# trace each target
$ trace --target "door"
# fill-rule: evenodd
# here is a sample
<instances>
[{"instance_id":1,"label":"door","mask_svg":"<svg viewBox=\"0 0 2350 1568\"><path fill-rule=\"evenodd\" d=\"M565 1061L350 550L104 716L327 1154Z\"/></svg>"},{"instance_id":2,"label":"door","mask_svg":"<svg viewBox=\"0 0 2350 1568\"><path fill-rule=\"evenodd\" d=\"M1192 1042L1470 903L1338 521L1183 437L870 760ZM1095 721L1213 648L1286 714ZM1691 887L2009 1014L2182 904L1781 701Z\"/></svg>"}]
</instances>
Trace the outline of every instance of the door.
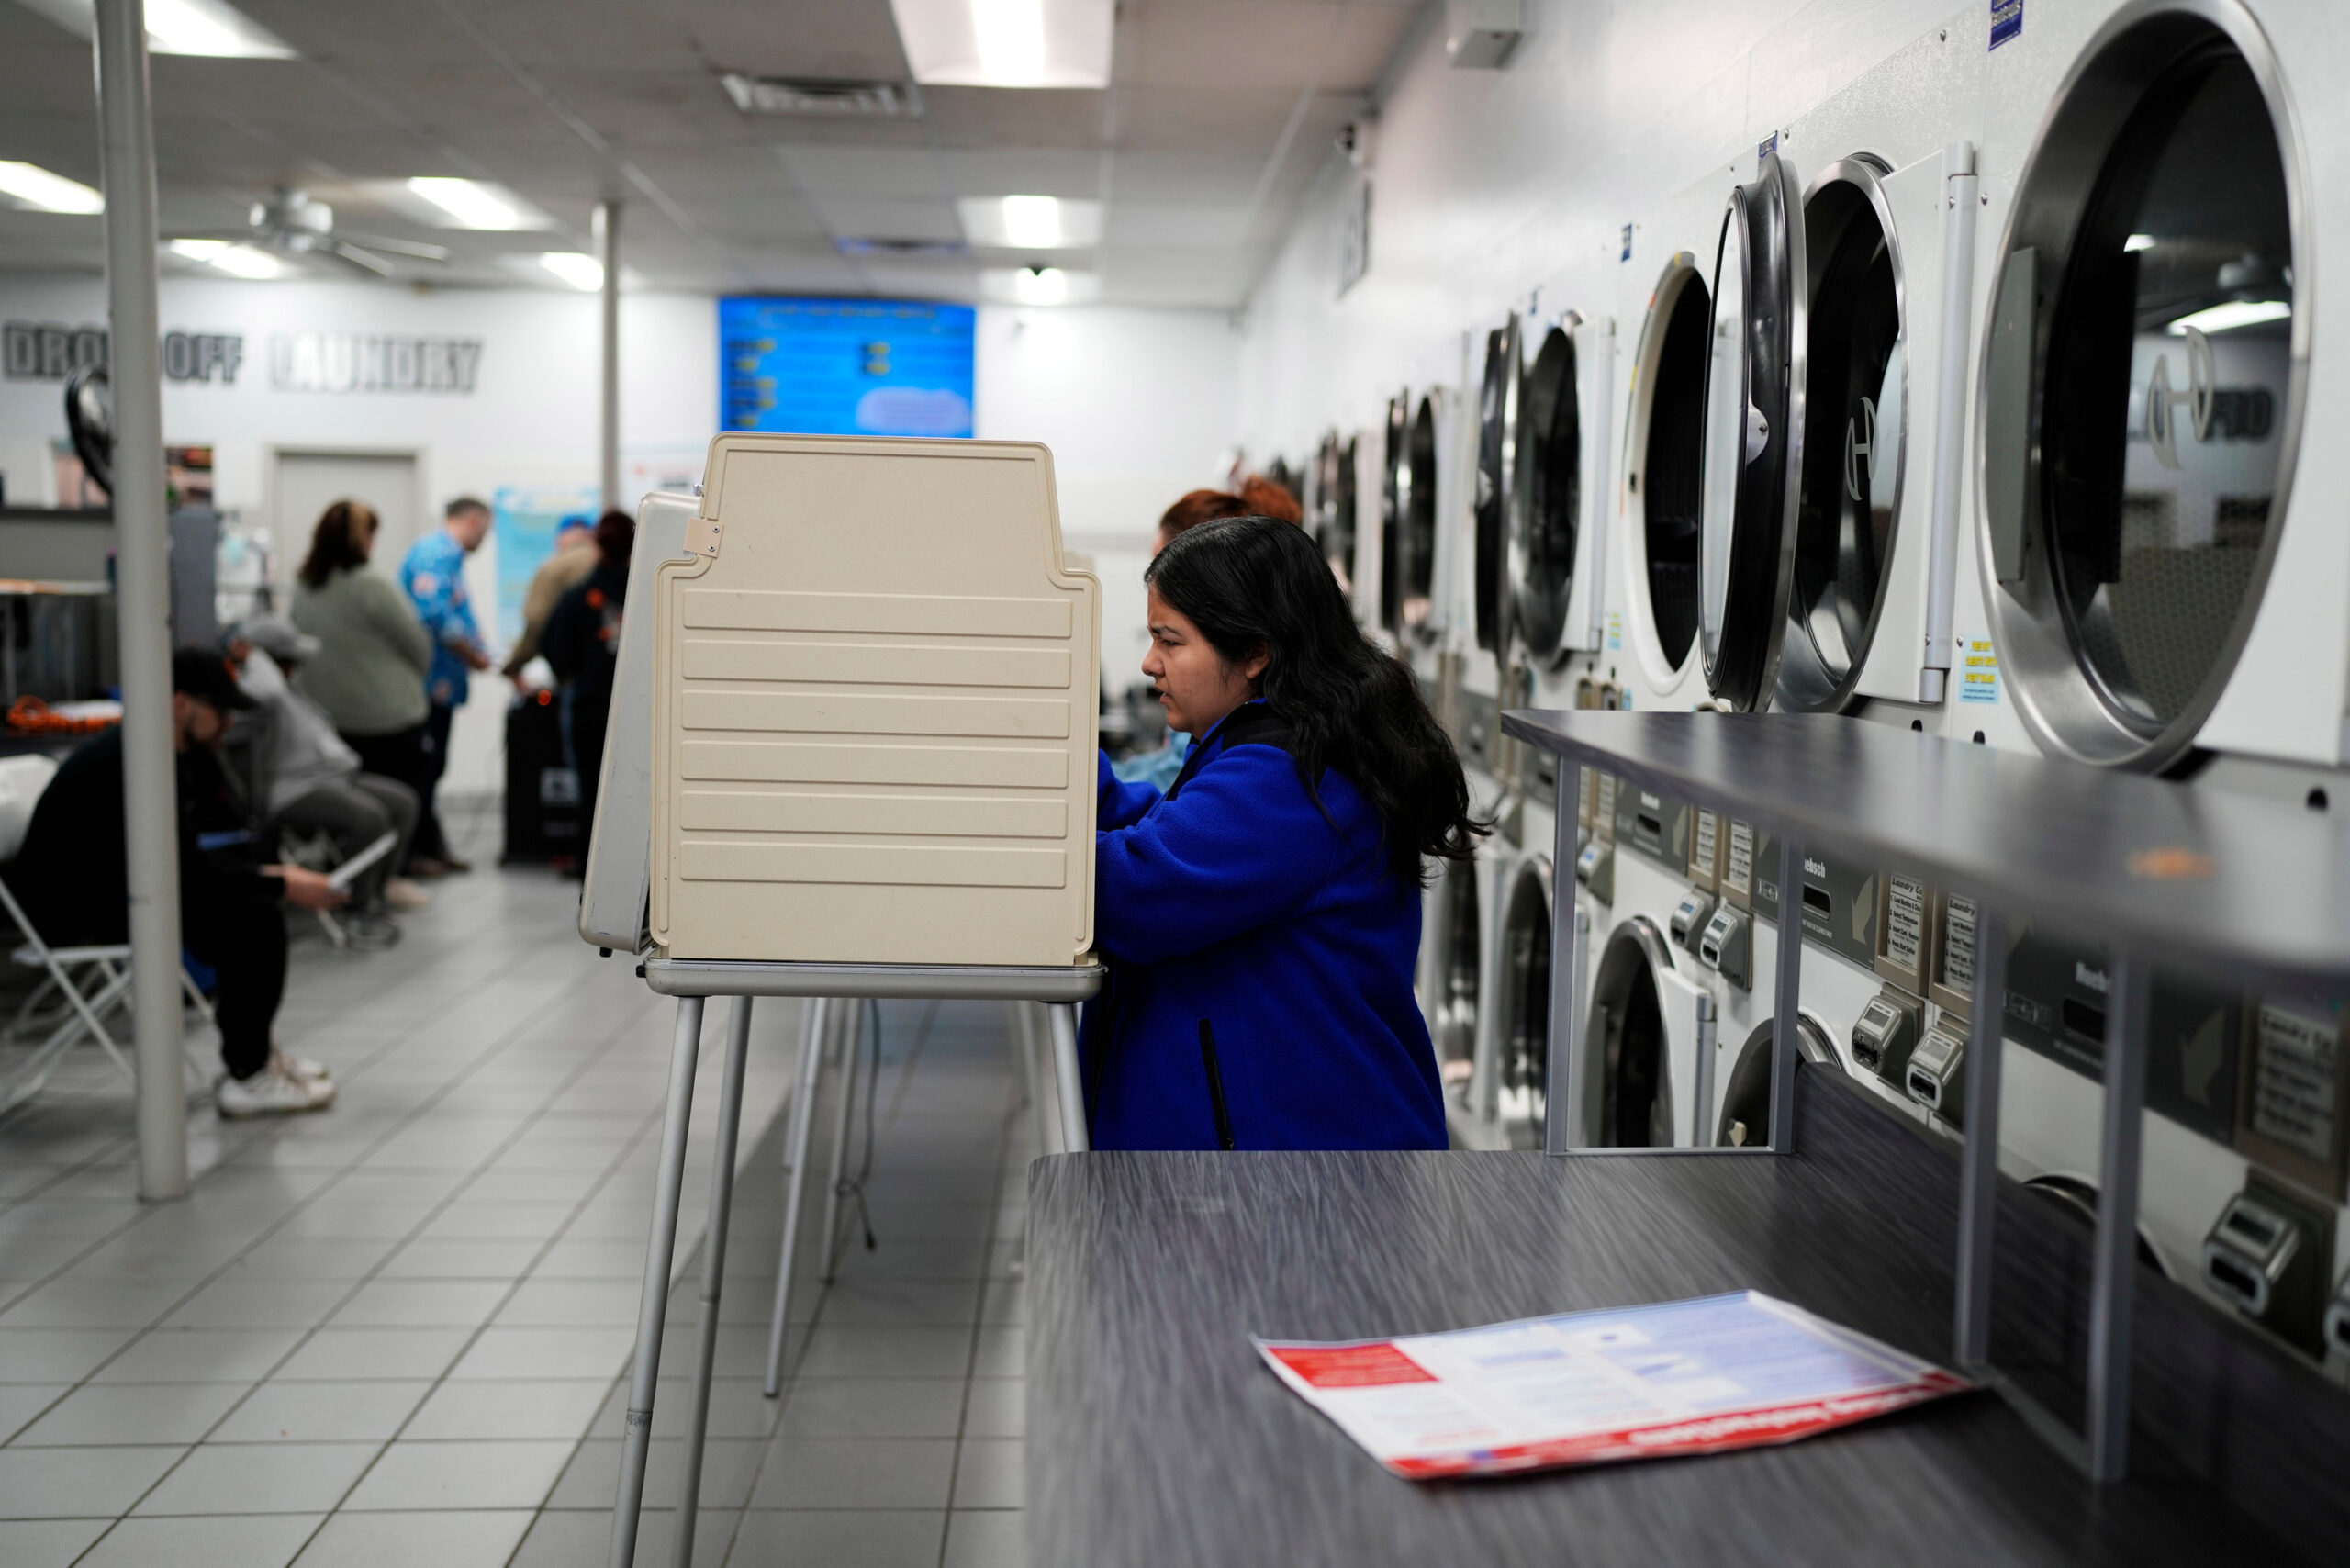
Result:
<instances>
[{"instance_id":1,"label":"door","mask_svg":"<svg viewBox=\"0 0 2350 1568\"><path fill-rule=\"evenodd\" d=\"M373 558L376 570L392 577L404 553L428 528L416 454L280 450L274 454L271 487L273 529L283 560L294 567L306 556L318 519L331 503L343 499L364 500L382 520Z\"/></svg>"}]
</instances>

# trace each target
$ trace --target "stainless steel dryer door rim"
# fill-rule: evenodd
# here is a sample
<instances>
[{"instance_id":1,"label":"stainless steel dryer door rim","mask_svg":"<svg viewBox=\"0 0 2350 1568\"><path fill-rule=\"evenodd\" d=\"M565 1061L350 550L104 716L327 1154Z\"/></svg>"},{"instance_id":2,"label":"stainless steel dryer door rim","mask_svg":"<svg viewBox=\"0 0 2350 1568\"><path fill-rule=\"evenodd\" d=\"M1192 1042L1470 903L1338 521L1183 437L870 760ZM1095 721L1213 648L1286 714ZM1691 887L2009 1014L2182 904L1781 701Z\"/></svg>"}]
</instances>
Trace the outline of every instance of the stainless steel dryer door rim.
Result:
<instances>
[{"instance_id":1,"label":"stainless steel dryer door rim","mask_svg":"<svg viewBox=\"0 0 2350 1568\"><path fill-rule=\"evenodd\" d=\"M2290 498L2306 395L2316 277L2311 242L2311 188L2304 145L2280 63L2253 13L2238 0L2134 0L2109 17L2071 68L2034 139L1997 253L1974 419L1978 558L2005 681L2029 733L2048 752L2094 764L2156 772L2183 757L2218 703L2257 618ZM2138 151L2155 90L2173 71L2215 46L2232 49L2258 88L2273 134L2287 204L2292 306L2283 408L2277 412L2277 464L2262 540L2230 628L2191 698L2159 722L2125 712L2079 647L2053 566L2044 449L2053 434L2042 406L2059 299L2081 247L2082 230L2117 158ZM2301 526L2333 526L2314 517Z\"/></svg>"},{"instance_id":2,"label":"stainless steel dryer door rim","mask_svg":"<svg viewBox=\"0 0 2350 1568\"><path fill-rule=\"evenodd\" d=\"M1805 244L1800 194L1791 169L1774 151L1763 157L1757 180L1733 192L1723 219L1713 277L1713 322L1706 406L1698 638L1707 685L1716 699L1742 712L1764 705L1775 687L1796 551L1802 472L1807 339Z\"/></svg>"}]
</instances>

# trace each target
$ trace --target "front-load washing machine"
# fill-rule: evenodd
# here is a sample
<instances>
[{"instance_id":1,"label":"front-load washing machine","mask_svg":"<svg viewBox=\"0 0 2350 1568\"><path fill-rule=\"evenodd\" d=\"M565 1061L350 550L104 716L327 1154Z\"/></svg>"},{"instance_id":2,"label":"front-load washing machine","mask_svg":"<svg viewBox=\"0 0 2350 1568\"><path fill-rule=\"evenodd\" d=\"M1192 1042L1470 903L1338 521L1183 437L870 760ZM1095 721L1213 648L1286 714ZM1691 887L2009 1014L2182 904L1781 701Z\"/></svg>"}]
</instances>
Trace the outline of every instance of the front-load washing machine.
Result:
<instances>
[{"instance_id":1,"label":"front-load washing machine","mask_svg":"<svg viewBox=\"0 0 2350 1568\"><path fill-rule=\"evenodd\" d=\"M2350 241L2350 204L2338 200L2350 114L2332 88L2350 62L2338 7L2319 0L2139 0L2057 21L2026 51L2003 50L1987 61L1983 163L1998 239L1984 255L1985 327L1971 438L1983 666L1964 677L1954 729L2096 765L2192 775L2187 789L2280 789L2322 811L2343 789L2350 697L2350 535L2335 515L2350 484L2350 446L2304 437L2324 428L2325 365L2350 353L2350 311L2324 309L2322 258ZM2142 1219L2156 1248L2205 1292L2314 1356L2322 1331L2311 1298L2350 1249L2343 1205L2350 1122L2338 997L2242 996L2165 970L2152 983ZM2043 931L2016 921L2004 1026L2010 1083L2001 1140L2016 1170L2092 1169L2107 968L2092 934Z\"/></svg>"},{"instance_id":2,"label":"front-load washing machine","mask_svg":"<svg viewBox=\"0 0 2350 1568\"><path fill-rule=\"evenodd\" d=\"M1357 515L1355 473L1357 459L1355 441L1333 430L1326 433L1316 452L1312 478L1312 496L1309 513L1315 537L1343 589L1352 594Z\"/></svg>"},{"instance_id":3,"label":"front-load washing machine","mask_svg":"<svg viewBox=\"0 0 2350 1568\"><path fill-rule=\"evenodd\" d=\"M1723 1047L1718 1050L1718 1093L1712 1142L1721 1147L1756 1147L1769 1142L1771 1087L1776 1017L1764 1017L1745 1033L1743 1043L1733 1049ZM1842 1071L1827 1026L1807 1009L1798 1010L1797 1046L1799 1070Z\"/></svg>"}]
</instances>

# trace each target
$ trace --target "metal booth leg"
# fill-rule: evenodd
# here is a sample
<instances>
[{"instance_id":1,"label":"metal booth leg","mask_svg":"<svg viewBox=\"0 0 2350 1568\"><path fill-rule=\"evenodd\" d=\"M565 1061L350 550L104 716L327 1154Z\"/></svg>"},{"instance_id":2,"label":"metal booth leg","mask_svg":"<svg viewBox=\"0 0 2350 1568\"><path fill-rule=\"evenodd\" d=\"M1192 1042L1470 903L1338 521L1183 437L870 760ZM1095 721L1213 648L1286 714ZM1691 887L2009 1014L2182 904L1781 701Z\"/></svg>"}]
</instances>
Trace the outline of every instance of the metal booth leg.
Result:
<instances>
[{"instance_id":1,"label":"metal booth leg","mask_svg":"<svg viewBox=\"0 0 2350 1568\"><path fill-rule=\"evenodd\" d=\"M733 999L710 1198L691 1418L687 1428L673 1563L690 1564L698 1514L699 1491L716 1354L732 1193L754 999L743 996Z\"/></svg>"},{"instance_id":2,"label":"metal booth leg","mask_svg":"<svg viewBox=\"0 0 2350 1568\"><path fill-rule=\"evenodd\" d=\"M828 1284L834 1280L837 1248L837 1230L846 1148L853 1109L857 1092L857 1056L867 1008L878 1008L878 1001L857 1000L847 1004L846 1016L844 1081L837 1111L825 1199L824 1220L822 1234L822 1279Z\"/></svg>"},{"instance_id":3,"label":"metal booth leg","mask_svg":"<svg viewBox=\"0 0 2350 1568\"><path fill-rule=\"evenodd\" d=\"M786 1151L785 1213L764 1391L770 1399L779 1394L800 1215L802 1206L813 1104L819 1078L825 1021L831 1005L827 999L818 998L810 1002Z\"/></svg>"},{"instance_id":4,"label":"metal booth leg","mask_svg":"<svg viewBox=\"0 0 2350 1568\"><path fill-rule=\"evenodd\" d=\"M1953 1354L1961 1369L1972 1372L1988 1365L1992 1272L1995 1247L2000 1081L2002 1062L2005 979L2008 949L2005 915L1996 909L1980 908L1977 916L1966 1060L1967 1079Z\"/></svg>"},{"instance_id":5,"label":"metal booth leg","mask_svg":"<svg viewBox=\"0 0 2350 1568\"><path fill-rule=\"evenodd\" d=\"M1779 904L1768 1143L1774 1153L1793 1153L1796 1142L1795 1085L1800 1037L1800 980L1804 943L1802 920L1804 879L1802 846L1783 834L1779 846Z\"/></svg>"},{"instance_id":6,"label":"metal booth leg","mask_svg":"<svg viewBox=\"0 0 2350 1568\"><path fill-rule=\"evenodd\" d=\"M1090 1150L1090 1138L1086 1120L1083 1088L1077 1049L1077 1009L1072 1005L1053 1005L1048 1011L1065 1148L1071 1153Z\"/></svg>"},{"instance_id":7,"label":"metal booth leg","mask_svg":"<svg viewBox=\"0 0 2350 1568\"><path fill-rule=\"evenodd\" d=\"M656 1186L652 1230L643 1283L637 1338L610 1543L610 1568L632 1568L648 1453L671 1263L673 1257L704 1005L703 999L690 997L678 1000L670 1082Z\"/></svg>"},{"instance_id":8,"label":"metal booth leg","mask_svg":"<svg viewBox=\"0 0 2350 1568\"><path fill-rule=\"evenodd\" d=\"M1035 1004L1024 1002L1012 1003L1013 1029L1013 1045L1020 1058L1024 1092L1039 1154L1054 1152L1055 1143L1040 1084Z\"/></svg>"}]
</instances>

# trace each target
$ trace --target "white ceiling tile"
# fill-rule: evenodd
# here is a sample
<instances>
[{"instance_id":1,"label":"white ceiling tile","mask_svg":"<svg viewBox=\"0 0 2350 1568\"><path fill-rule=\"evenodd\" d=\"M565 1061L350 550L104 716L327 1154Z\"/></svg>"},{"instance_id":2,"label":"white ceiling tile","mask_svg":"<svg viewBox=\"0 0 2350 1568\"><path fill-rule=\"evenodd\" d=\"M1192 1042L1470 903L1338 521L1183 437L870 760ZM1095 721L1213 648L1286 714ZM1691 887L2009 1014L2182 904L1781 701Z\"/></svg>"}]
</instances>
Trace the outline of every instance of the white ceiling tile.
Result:
<instances>
[{"instance_id":1,"label":"white ceiling tile","mask_svg":"<svg viewBox=\"0 0 2350 1568\"><path fill-rule=\"evenodd\" d=\"M943 200L947 194L936 160L928 148L913 148L787 143L772 148L800 188L808 193L836 193L879 197Z\"/></svg>"}]
</instances>

